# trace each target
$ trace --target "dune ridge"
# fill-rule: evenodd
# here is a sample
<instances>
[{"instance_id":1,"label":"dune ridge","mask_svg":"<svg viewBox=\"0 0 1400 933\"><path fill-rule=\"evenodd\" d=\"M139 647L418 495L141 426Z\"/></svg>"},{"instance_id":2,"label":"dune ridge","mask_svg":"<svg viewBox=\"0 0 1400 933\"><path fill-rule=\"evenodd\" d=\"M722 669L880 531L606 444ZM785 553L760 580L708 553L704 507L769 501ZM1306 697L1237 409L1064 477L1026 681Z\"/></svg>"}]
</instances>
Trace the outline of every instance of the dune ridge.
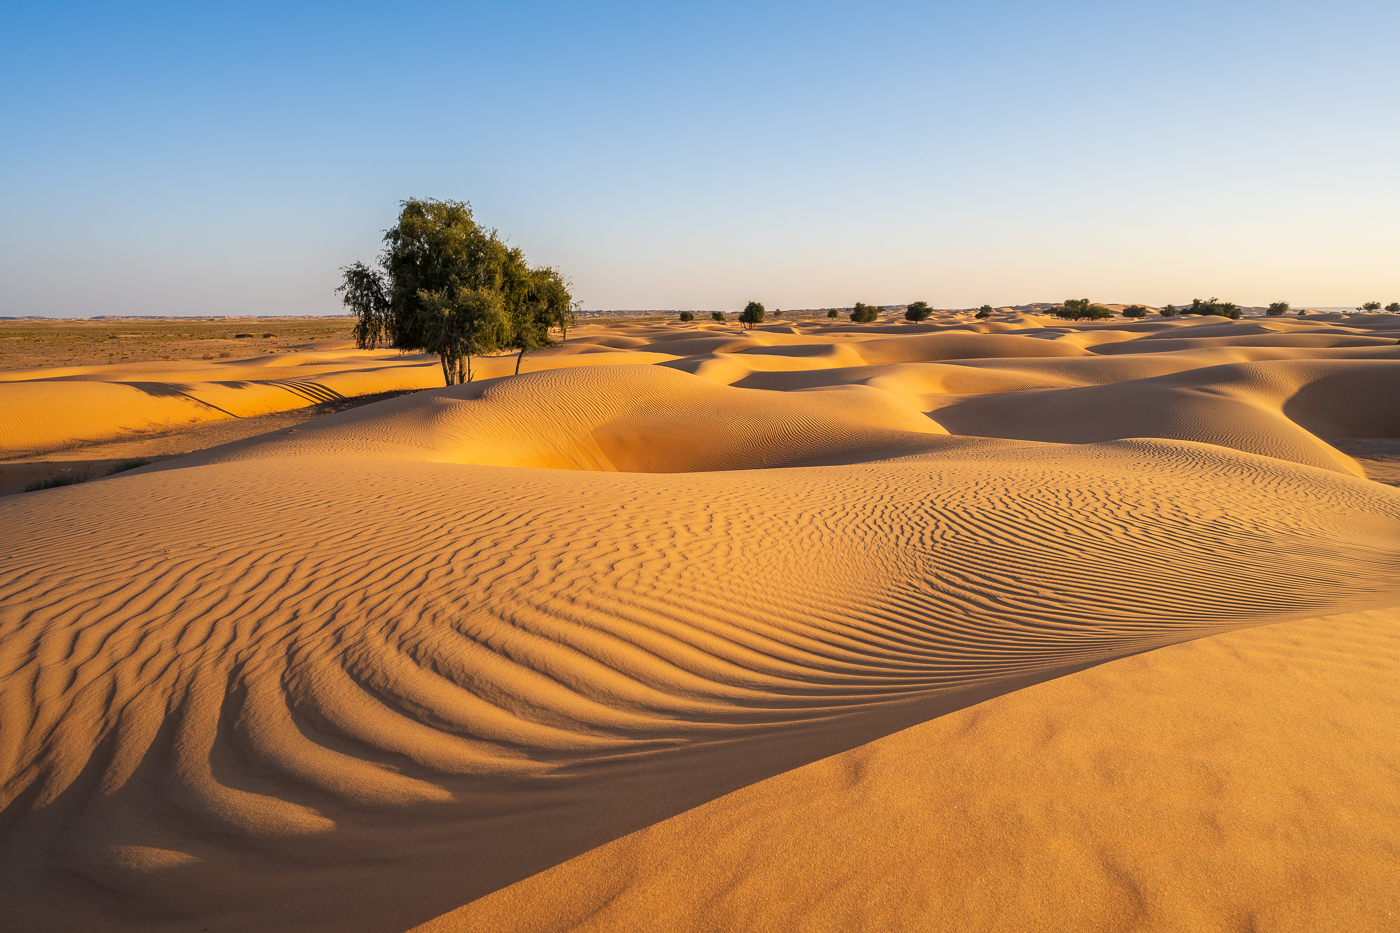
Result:
<instances>
[{"instance_id":1,"label":"dune ridge","mask_svg":"<svg viewBox=\"0 0 1400 933\"><path fill-rule=\"evenodd\" d=\"M13 530L0 552L0 879L7 929L405 930L436 917L465 930L536 890L541 928L581 928L548 892L599 865L597 924L650 902L672 863L639 854L648 837L696 841L742 800L772 801L773 826L800 822L803 799L859 816L886 794L878 780L839 805L829 779L897 747L886 783L920 780L903 769L923 734L963 762L1027 747L1015 730L956 744L968 716L1025 715L1084 686L1132 698L1149 659L1205 650L1219 679L1256 631L1327 630L1319 618L1370 612L1348 651L1374 650L1400 601L1400 491L1374 482L1320 435L1400 437L1392 400L1400 359L1271 359L1175 369L1184 353L1215 360L1219 347L1132 357L1093 351L1167 329L1075 331L1021 318L972 333L812 327L722 335L657 326L596 328L523 375L416 393L86 484L0 499L0 521ZM858 907L818 883L797 915L696 908L692 929L792 920L837 927ZM781 884L781 858L760 847L738 883L708 869L693 884L719 905ZM932 387L954 369L972 379L1044 373L1056 387L947 395ZM782 360L762 377L810 381L763 389L707 378L702 367ZM1109 699L1083 707L1085 742L1108 741ZM1082 917L1122 919L1121 887L1106 887ZM964 919L1037 915L1037 893ZM1013 429L1094 433L1083 440L996 437ZM1160 926L1181 915L1159 906L1142 915ZM619 883L614 858L644 866ZM1385 883L1372 859L1365 883Z\"/></svg>"}]
</instances>

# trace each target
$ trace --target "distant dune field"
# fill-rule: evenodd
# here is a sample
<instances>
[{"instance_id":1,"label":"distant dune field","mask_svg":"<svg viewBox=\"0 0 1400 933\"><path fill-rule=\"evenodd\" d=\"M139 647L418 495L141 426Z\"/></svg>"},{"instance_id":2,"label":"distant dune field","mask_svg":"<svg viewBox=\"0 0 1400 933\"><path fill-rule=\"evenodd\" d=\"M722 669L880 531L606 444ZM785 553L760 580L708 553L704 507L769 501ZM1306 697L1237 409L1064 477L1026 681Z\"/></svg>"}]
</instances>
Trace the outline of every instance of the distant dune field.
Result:
<instances>
[{"instance_id":1,"label":"distant dune field","mask_svg":"<svg viewBox=\"0 0 1400 933\"><path fill-rule=\"evenodd\" d=\"M0 930L194 931L1387 930L1400 920L1400 489L1400 316L1121 319L1085 325L1003 310L985 322L948 314L923 323L585 323L552 351L481 361L482 380L443 389L437 360L326 342L257 356L0 372L0 452L13 462L117 443L131 457L178 433L378 393L401 395L75 484L0 499Z\"/></svg>"}]
</instances>

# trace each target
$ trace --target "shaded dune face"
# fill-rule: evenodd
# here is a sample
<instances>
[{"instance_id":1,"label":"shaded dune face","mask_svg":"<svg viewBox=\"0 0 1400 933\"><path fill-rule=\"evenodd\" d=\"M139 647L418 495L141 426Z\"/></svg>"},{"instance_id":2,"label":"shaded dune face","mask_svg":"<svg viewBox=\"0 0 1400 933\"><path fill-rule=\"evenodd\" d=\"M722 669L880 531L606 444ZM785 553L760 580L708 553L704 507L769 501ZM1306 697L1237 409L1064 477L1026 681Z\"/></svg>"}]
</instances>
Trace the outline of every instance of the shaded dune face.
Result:
<instances>
[{"instance_id":1,"label":"shaded dune face","mask_svg":"<svg viewBox=\"0 0 1400 933\"><path fill-rule=\"evenodd\" d=\"M1400 493L1360 477L1360 468L1319 436L1400 436L1392 407L1399 364L1371 346L1302 348L1333 357L1220 361L1235 345L1130 356L1096 349L1206 325L1075 331L1026 318L957 333L836 327L671 339L663 328L592 334L554 369L403 397L95 482L0 501L0 806L0 929L403 930L736 790L978 704L1112 661L1238 629L1400 604ZM613 365L631 351L667 365Z\"/></svg>"}]
</instances>

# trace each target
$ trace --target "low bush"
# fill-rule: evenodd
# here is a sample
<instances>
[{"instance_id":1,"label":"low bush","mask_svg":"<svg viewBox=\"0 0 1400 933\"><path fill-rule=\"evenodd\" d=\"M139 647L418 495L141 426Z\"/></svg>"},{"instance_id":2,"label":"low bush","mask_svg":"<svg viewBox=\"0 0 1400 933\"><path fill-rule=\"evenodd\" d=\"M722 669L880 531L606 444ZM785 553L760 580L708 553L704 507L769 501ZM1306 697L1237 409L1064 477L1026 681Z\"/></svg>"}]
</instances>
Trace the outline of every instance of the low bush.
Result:
<instances>
[{"instance_id":1,"label":"low bush","mask_svg":"<svg viewBox=\"0 0 1400 933\"><path fill-rule=\"evenodd\" d=\"M1114 313L1104 306L1091 303L1088 298L1066 300L1055 312L1056 316L1070 320L1098 320L1112 318Z\"/></svg>"},{"instance_id":2,"label":"low bush","mask_svg":"<svg viewBox=\"0 0 1400 933\"><path fill-rule=\"evenodd\" d=\"M1136 319L1144 318L1148 314L1148 309L1144 306L1135 304L1128 307L1122 311L1122 315L1127 318Z\"/></svg>"},{"instance_id":3,"label":"low bush","mask_svg":"<svg viewBox=\"0 0 1400 933\"><path fill-rule=\"evenodd\" d=\"M1168 304L1159 311L1159 314L1164 317L1174 317L1179 313L1178 309L1172 304Z\"/></svg>"},{"instance_id":4,"label":"low bush","mask_svg":"<svg viewBox=\"0 0 1400 933\"><path fill-rule=\"evenodd\" d=\"M1281 316L1290 310L1290 306L1288 302L1274 302L1269 305L1266 312L1268 316Z\"/></svg>"},{"instance_id":5,"label":"low bush","mask_svg":"<svg viewBox=\"0 0 1400 933\"><path fill-rule=\"evenodd\" d=\"M1228 302L1223 302L1213 296L1208 300L1194 299L1190 308L1182 309L1182 314L1188 314L1224 317L1233 320L1239 320L1241 312L1236 304Z\"/></svg>"},{"instance_id":6,"label":"low bush","mask_svg":"<svg viewBox=\"0 0 1400 933\"><path fill-rule=\"evenodd\" d=\"M148 459L133 459L122 461L113 465L106 471L104 475L109 476L114 475L143 466L150 464L152 461Z\"/></svg>"},{"instance_id":7,"label":"low bush","mask_svg":"<svg viewBox=\"0 0 1400 933\"><path fill-rule=\"evenodd\" d=\"M33 482L24 487L25 492L39 491L40 490L68 486L84 482L87 478L86 474L71 470L67 472L59 473L44 479Z\"/></svg>"},{"instance_id":8,"label":"low bush","mask_svg":"<svg viewBox=\"0 0 1400 933\"><path fill-rule=\"evenodd\" d=\"M984 305L979 308L975 315L975 319L985 319L990 318L994 309L989 305Z\"/></svg>"}]
</instances>

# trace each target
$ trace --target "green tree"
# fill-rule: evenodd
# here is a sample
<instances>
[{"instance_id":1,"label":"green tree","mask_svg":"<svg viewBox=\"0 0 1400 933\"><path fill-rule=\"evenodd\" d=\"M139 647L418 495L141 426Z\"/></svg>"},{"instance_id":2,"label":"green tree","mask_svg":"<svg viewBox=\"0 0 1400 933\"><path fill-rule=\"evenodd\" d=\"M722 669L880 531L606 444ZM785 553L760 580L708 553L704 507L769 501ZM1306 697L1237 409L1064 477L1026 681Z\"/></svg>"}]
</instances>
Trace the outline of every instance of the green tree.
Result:
<instances>
[{"instance_id":1,"label":"green tree","mask_svg":"<svg viewBox=\"0 0 1400 933\"><path fill-rule=\"evenodd\" d=\"M724 323L726 319L725 315L719 311L714 311L711 315L712 320L717 322Z\"/></svg>"},{"instance_id":2,"label":"green tree","mask_svg":"<svg viewBox=\"0 0 1400 933\"><path fill-rule=\"evenodd\" d=\"M1393 302L1385 307L1385 312L1391 313L1400 314L1400 302Z\"/></svg>"},{"instance_id":3,"label":"green tree","mask_svg":"<svg viewBox=\"0 0 1400 933\"><path fill-rule=\"evenodd\" d=\"M918 322L925 321L931 316L932 310L926 301L917 301L908 305L905 311L905 319L909 321Z\"/></svg>"},{"instance_id":4,"label":"green tree","mask_svg":"<svg viewBox=\"0 0 1400 933\"><path fill-rule=\"evenodd\" d=\"M1281 316L1290 310L1290 304L1287 302L1274 302L1268 306L1266 314L1269 316Z\"/></svg>"},{"instance_id":5,"label":"green tree","mask_svg":"<svg viewBox=\"0 0 1400 933\"><path fill-rule=\"evenodd\" d=\"M1382 306L1379 301L1369 301L1357 308L1358 311L1371 312L1376 312L1381 310Z\"/></svg>"},{"instance_id":6,"label":"green tree","mask_svg":"<svg viewBox=\"0 0 1400 933\"><path fill-rule=\"evenodd\" d=\"M977 319L984 320L990 318L994 310L990 305L985 304L980 307L974 316Z\"/></svg>"},{"instance_id":7,"label":"green tree","mask_svg":"<svg viewBox=\"0 0 1400 933\"><path fill-rule=\"evenodd\" d=\"M1147 314L1148 310L1145 306L1135 304L1126 308L1122 311L1122 315L1127 318L1136 319L1144 318Z\"/></svg>"},{"instance_id":8,"label":"green tree","mask_svg":"<svg viewBox=\"0 0 1400 933\"><path fill-rule=\"evenodd\" d=\"M1164 317L1173 317L1178 315L1178 310L1173 304L1168 304L1159 311L1159 314Z\"/></svg>"},{"instance_id":9,"label":"green tree","mask_svg":"<svg viewBox=\"0 0 1400 933\"><path fill-rule=\"evenodd\" d=\"M756 301L749 301L741 313L740 318L741 322L746 326L762 323L765 316L765 309L763 305Z\"/></svg>"},{"instance_id":10,"label":"green tree","mask_svg":"<svg viewBox=\"0 0 1400 933\"><path fill-rule=\"evenodd\" d=\"M684 311L679 313L679 320L682 322L690 322L694 320L694 315L692 312Z\"/></svg>"},{"instance_id":11,"label":"green tree","mask_svg":"<svg viewBox=\"0 0 1400 933\"><path fill-rule=\"evenodd\" d=\"M879 311L878 307L857 302L854 307L851 314L851 321L858 323L869 323L876 320Z\"/></svg>"},{"instance_id":12,"label":"green tree","mask_svg":"<svg viewBox=\"0 0 1400 933\"><path fill-rule=\"evenodd\" d=\"M835 319L839 317L839 313L838 310L833 308L828 310L827 315L828 319Z\"/></svg>"},{"instance_id":13,"label":"green tree","mask_svg":"<svg viewBox=\"0 0 1400 933\"><path fill-rule=\"evenodd\" d=\"M404 351L421 350L439 355L447 385L472 379L471 357L509 348L517 350L517 373L525 352L552 344L549 329L558 326L564 339L576 315L568 284L556 269L529 266L519 248L506 246L496 232L478 226L467 203L429 199L403 200L397 224L384 234L385 248L374 269L360 262L343 269L342 302L356 316L356 346L370 349L384 341Z\"/></svg>"},{"instance_id":14,"label":"green tree","mask_svg":"<svg viewBox=\"0 0 1400 933\"><path fill-rule=\"evenodd\" d=\"M1213 316L1219 316L1235 320L1240 319L1240 310L1236 304L1228 302L1223 302L1213 296L1208 300L1193 299L1191 307L1182 310L1182 314L1189 314Z\"/></svg>"},{"instance_id":15,"label":"green tree","mask_svg":"<svg viewBox=\"0 0 1400 933\"><path fill-rule=\"evenodd\" d=\"M1054 312L1059 318L1073 320L1093 320L1108 319L1113 317L1113 311L1101 305L1091 303L1088 298L1067 300Z\"/></svg>"}]
</instances>

